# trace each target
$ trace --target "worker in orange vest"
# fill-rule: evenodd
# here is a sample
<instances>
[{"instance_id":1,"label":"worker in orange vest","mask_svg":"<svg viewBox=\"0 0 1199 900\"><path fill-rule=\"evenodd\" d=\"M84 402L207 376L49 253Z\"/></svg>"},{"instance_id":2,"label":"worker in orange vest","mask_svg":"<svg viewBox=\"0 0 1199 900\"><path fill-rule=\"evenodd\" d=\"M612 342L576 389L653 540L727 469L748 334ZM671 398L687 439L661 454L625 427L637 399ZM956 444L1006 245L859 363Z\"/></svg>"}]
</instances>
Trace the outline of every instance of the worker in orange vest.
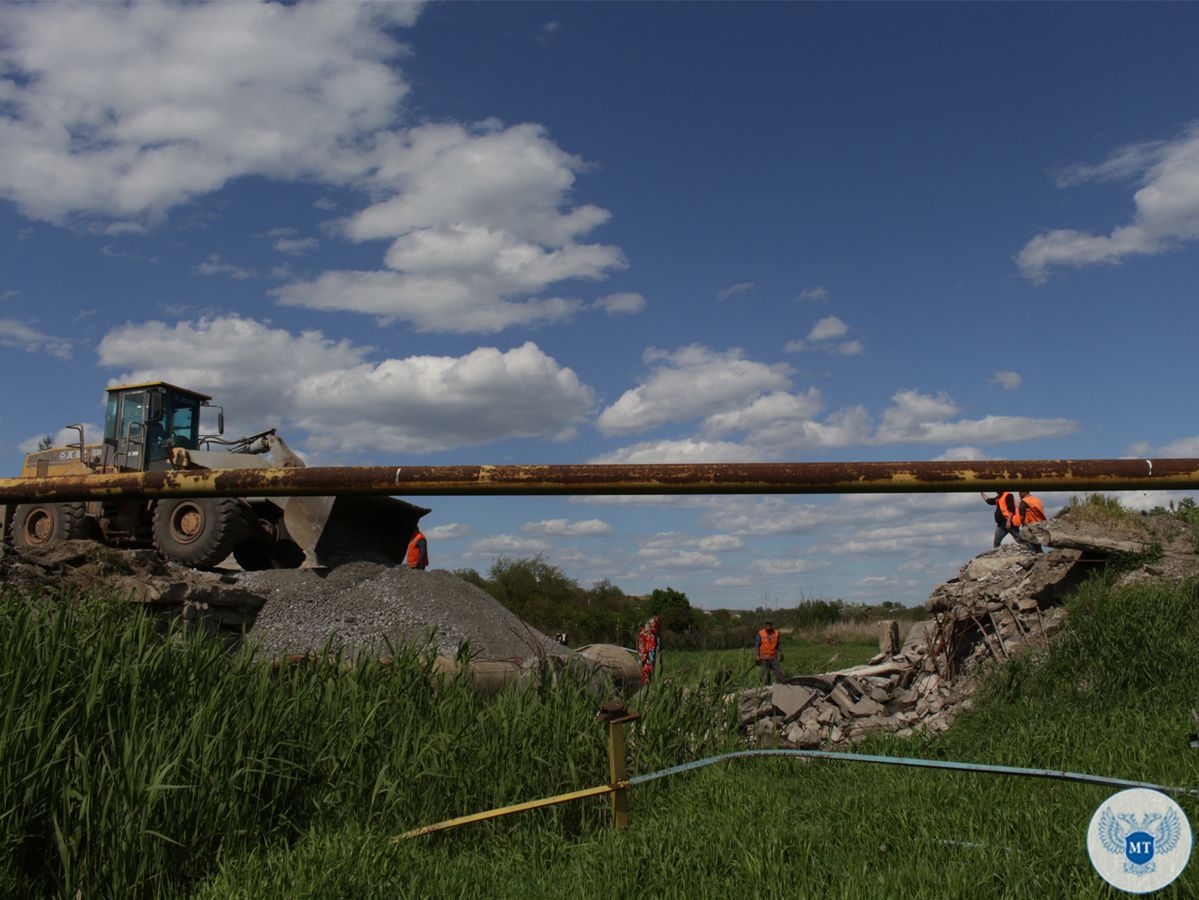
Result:
<instances>
[{"instance_id":1,"label":"worker in orange vest","mask_svg":"<svg viewBox=\"0 0 1199 900\"><path fill-rule=\"evenodd\" d=\"M1017 510L1015 495L1008 491L1000 492L993 498L988 498L985 493L981 495L985 502L996 507L994 515L996 526L994 534L993 547L999 547L1005 536L1010 534L1015 540L1019 541L1018 533L1011 521Z\"/></svg>"},{"instance_id":2,"label":"worker in orange vest","mask_svg":"<svg viewBox=\"0 0 1199 900\"><path fill-rule=\"evenodd\" d=\"M1011 520L1013 527L1017 530L1016 540L1023 546L1038 553L1042 552L1042 546L1033 539L1030 532L1025 526L1036 522L1045 521L1046 517L1042 501L1027 491L1019 491L1020 498L1018 507Z\"/></svg>"},{"instance_id":3,"label":"worker in orange vest","mask_svg":"<svg viewBox=\"0 0 1199 900\"><path fill-rule=\"evenodd\" d=\"M408 568L425 570L429 563L427 540L418 528L408 545L406 559Z\"/></svg>"},{"instance_id":4,"label":"worker in orange vest","mask_svg":"<svg viewBox=\"0 0 1199 900\"><path fill-rule=\"evenodd\" d=\"M762 668L765 684L770 685L772 673L776 679L781 682L784 676L780 666L781 653L780 648L780 633L774 629L772 621L767 620L757 634L755 645L757 660Z\"/></svg>"}]
</instances>

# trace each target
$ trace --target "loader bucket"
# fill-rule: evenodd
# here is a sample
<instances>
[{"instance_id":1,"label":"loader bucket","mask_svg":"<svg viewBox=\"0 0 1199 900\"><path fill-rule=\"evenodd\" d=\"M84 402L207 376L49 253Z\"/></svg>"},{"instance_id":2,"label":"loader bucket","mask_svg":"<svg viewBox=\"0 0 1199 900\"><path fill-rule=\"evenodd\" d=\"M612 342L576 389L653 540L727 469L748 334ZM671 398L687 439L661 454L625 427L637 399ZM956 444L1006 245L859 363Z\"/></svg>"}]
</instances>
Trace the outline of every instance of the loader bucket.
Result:
<instances>
[{"instance_id":1,"label":"loader bucket","mask_svg":"<svg viewBox=\"0 0 1199 900\"><path fill-rule=\"evenodd\" d=\"M420 518L431 510L389 497L363 496L285 498L284 523L288 536L305 552L304 567L327 567L346 561L359 559L390 563L402 563L405 558L407 545L415 531Z\"/></svg>"}]
</instances>

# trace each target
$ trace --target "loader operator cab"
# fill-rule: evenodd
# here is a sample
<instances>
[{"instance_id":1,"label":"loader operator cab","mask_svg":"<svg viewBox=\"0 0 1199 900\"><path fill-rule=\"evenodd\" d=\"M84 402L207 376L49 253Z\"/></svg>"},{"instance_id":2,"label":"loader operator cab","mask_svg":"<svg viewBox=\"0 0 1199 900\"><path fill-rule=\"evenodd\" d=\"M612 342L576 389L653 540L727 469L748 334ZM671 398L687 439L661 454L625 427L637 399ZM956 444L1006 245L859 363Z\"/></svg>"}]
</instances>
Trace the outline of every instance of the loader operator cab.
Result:
<instances>
[{"instance_id":1,"label":"loader operator cab","mask_svg":"<svg viewBox=\"0 0 1199 900\"><path fill-rule=\"evenodd\" d=\"M104 431L105 453L119 471L143 471L169 468L169 451L175 447L196 449L199 438L200 409L212 399L208 396L163 382L140 384L108 388Z\"/></svg>"}]
</instances>

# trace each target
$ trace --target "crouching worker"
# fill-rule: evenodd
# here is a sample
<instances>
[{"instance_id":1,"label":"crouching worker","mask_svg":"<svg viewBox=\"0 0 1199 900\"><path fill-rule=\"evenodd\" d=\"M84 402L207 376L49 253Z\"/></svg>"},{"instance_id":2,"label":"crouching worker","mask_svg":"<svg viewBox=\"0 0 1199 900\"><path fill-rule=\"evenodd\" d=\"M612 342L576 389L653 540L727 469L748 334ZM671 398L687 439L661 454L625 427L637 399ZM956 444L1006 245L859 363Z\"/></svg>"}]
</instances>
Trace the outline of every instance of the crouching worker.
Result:
<instances>
[{"instance_id":1,"label":"crouching worker","mask_svg":"<svg viewBox=\"0 0 1199 900\"><path fill-rule=\"evenodd\" d=\"M1027 491L1019 491L1020 500L1017 511L1012 517L1013 535L1020 545L1036 553L1042 553L1042 546L1033 539L1030 531L1027 526L1036 522L1045 521L1046 517L1042 501Z\"/></svg>"},{"instance_id":2,"label":"crouching worker","mask_svg":"<svg viewBox=\"0 0 1199 900\"><path fill-rule=\"evenodd\" d=\"M771 684L772 674L776 680L781 681L784 677L780 665L780 633L774 629L772 622L768 620L758 632L755 644L755 648L757 659L762 669L765 685Z\"/></svg>"}]
</instances>

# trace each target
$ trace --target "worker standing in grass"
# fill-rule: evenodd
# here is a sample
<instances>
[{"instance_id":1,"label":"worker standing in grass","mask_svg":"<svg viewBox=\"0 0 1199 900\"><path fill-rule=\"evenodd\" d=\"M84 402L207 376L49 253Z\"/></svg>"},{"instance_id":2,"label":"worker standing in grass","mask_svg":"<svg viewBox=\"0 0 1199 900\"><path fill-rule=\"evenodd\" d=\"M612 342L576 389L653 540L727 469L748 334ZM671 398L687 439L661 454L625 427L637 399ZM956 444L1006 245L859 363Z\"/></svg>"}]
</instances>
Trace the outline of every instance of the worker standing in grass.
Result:
<instances>
[{"instance_id":1,"label":"worker standing in grass","mask_svg":"<svg viewBox=\"0 0 1199 900\"><path fill-rule=\"evenodd\" d=\"M1043 552L1041 545L1033 539L1027 526L1033 523L1046 520L1043 502L1028 491L1019 491L1019 504L1011 522L1016 531L1016 540L1023 546L1037 553Z\"/></svg>"},{"instance_id":2,"label":"worker standing in grass","mask_svg":"<svg viewBox=\"0 0 1199 900\"><path fill-rule=\"evenodd\" d=\"M653 616L641 628L638 635L638 653L642 686L649 683L660 660L661 649L660 644L660 624L659 617Z\"/></svg>"},{"instance_id":3,"label":"worker standing in grass","mask_svg":"<svg viewBox=\"0 0 1199 900\"><path fill-rule=\"evenodd\" d=\"M781 654L780 645L780 633L774 629L772 621L767 620L757 634L755 645L757 659L762 668L765 685L771 684L772 674L780 683L784 677L780 665Z\"/></svg>"},{"instance_id":4,"label":"worker standing in grass","mask_svg":"<svg viewBox=\"0 0 1199 900\"><path fill-rule=\"evenodd\" d=\"M408 545L406 560L408 568L425 570L429 563L427 540L423 534L418 528Z\"/></svg>"},{"instance_id":5,"label":"worker standing in grass","mask_svg":"<svg viewBox=\"0 0 1199 900\"><path fill-rule=\"evenodd\" d=\"M993 547L999 547L1005 536L1010 534L1014 540L1020 540L1017 532L1013 526L1011 521L1017 510L1015 495L1008 491L1000 492L993 498L988 498L985 493L981 494L985 502L996 507L994 515L996 526L994 534Z\"/></svg>"}]
</instances>

